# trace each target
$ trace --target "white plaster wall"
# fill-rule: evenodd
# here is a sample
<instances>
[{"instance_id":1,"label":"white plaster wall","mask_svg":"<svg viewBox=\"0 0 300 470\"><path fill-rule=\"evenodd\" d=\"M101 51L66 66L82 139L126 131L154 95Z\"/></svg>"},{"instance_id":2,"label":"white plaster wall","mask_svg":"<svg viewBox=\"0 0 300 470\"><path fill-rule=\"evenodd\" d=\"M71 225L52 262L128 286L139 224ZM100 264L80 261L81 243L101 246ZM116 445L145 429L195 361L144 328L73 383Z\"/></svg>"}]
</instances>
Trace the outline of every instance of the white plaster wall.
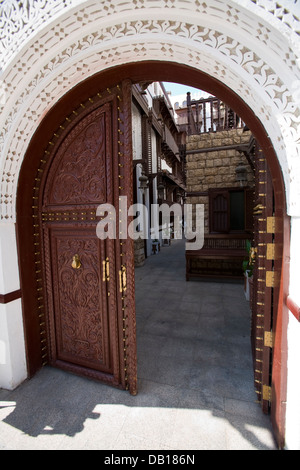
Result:
<instances>
[{"instance_id":1,"label":"white plaster wall","mask_svg":"<svg viewBox=\"0 0 300 470\"><path fill-rule=\"evenodd\" d=\"M300 450L300 369L299 365L300 361L300 324L290 312L289 318L288 331L288 367L287 390L286 436L286 447L290 450ZM300 305L300 279L299 275L300 249L300 218L292 218L291 231L290 288L290 295L294 302Z\"/></svg>"},{"instance_id":2,"label":"white plaster wall","mask_svg":"<svg viewBox=\"0 0 300 470\"><path fill-rule=\"evenodd\" d=\"M0 305L0 388L13 389L26 378L27 374L25 355L24 333L21 304L21 300L19 299L7 304ZM0 223L0 294L6 294L18 290L20 286L16 243L15 225L13 223L7 224Z\"/></svg>"},{"instance_id":3,"label":"white plaster wall","mask_svg":"<svg viewBox=\"0 0 300 470\"><path fill-rule=\"evenodd\" d=\"M3 294L9 293L20 289L19 270L18 263L16 238L15 223L0 223L0 293Z\"/></svg>"},{"instance_id":4,"label":"white plaster wall","mask_svg":"<svg viewBox=\"0 0 300 470\"><path fill-rule=\"evenodd\" d=\"M11 390L14 389L27 378L27 372L25 352L24 335L21 304L21 300L19 299L4 305L0 305L0 388Z\"/></svg>"},{"instance_id":5,"label":"white plaster wall","mask_svg":"<svg viewBox=\"0 0 300 470\"><path fill-rule=\"evenodd\" d=\"M300 376L299 369L300 347L300 323L296 320L294 316L290 314L288 330L288 364L287 401L286 424L286 448L289 450L300 450Z\"/></svg>"},{"instance_id":6,"label":"white plaster wall","mask_svg":"<svg viewBox=\"0 0 300 470\"><path fill-rule=\"evenodd\" d=\"M138 109L135 105L136 104L132 104L132 140L133 154L133 158L134 160L138 160L142 158L142 126L141 115Z\"/></svg>"}]
</instances>

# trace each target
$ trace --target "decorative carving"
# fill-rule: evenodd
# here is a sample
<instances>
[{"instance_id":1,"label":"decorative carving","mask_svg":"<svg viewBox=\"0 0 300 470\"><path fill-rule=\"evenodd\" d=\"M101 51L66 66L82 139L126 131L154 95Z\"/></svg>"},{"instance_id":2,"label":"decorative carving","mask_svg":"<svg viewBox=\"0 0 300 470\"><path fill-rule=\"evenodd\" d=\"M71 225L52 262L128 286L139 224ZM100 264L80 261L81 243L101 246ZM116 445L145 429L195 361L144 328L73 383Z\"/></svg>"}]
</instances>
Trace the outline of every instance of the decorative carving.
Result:
<instances>
[{"instance_id":1,"label":"decorative carving","mask_svg":"<svg viewBox=\"0 0 300 470\"><path fill-rule=\"evenodd\" d=\"M77 363L83 360L98 364L103 362L103 335L102 328L104 312L100 294L99 251L99 240L90 238L86 241L81 237L76 237L70 232L69 238L56 236L56 259L52 259L52 264L56 269L55 278L56 276L58 294L56 300L56 316L58 336L58 358L64 359L72 357ZM72 265L73 254L77 252L81 262L80 269L73 270Z\"/></svg>"},{"instance_id":2,"label":"decorative carving","mask_svg":"<svg viewBox=\"0 0 300 470\"><path fill-rule=\"evenodd\" d=\"M64 9L69 8L81 2L74 0L25 0L21 1L17 0L3 0L0 5L0 54L3 61L1 67L11 58L24 41L24 38L30 38L38 27L40 27Z\"/></svg>"},{"instance_id":3,"label":"decorative carving","mask_svg":"<svg viewBox=\"0 0 300 470\"><path fill-rule=\"evenodd\" d=\"M5 65L24 41L25 37L28 40L35 30L41 27L49 21L55 16L66 10L81 4L82 0L25 0L21 2L17 0L3 0L0 5L0 54L3 58L3 65ZM272 0L249 0L248 8L256 11L261 9L274 20L299 35L300 34L299 19L297 16L296 5L290 2L286 2L276 3ZM229 5L224 5L227 15L225 16L220 3L211 1L206 3L192 0L185 0L185 9L191 9L196 13L204 14L213 13L215 16L222 15L224 20L230 21L238 25L240 20L241 12L238 8L240 1L235 1L235 8ZM122 6L109 2L103 2L102 11L97 13L102 17L116 13L118 8L123 10L130 8L130 2L123 1ZM174 9L173 1L165 0L160 3L160 8L165 8ZM145 0L136 1L134 3L134 8L145 7ZM245 9L245 1L242 4ZM218 7L214 9L214 3Z\"/></svg>"},{"instance_id":4,"label":"decorative carving","mask_svg":"<svg viewBox=\"0 0 300 470\"><path fill-rule=\"evenodd\" d=\"M106 201L106 177L105 158L107 153L110 154L109 147L111 143L108 125L105 118L105 113L108 109L108 105L92 113L79 124L76 127L65 140L63 144L60 148L56 157L56 163L51 171L52 175L50 178L50 193L47 197L49 205L64 204L90 204L95 203L99 204Z\"/></svg>"}]
</instances>

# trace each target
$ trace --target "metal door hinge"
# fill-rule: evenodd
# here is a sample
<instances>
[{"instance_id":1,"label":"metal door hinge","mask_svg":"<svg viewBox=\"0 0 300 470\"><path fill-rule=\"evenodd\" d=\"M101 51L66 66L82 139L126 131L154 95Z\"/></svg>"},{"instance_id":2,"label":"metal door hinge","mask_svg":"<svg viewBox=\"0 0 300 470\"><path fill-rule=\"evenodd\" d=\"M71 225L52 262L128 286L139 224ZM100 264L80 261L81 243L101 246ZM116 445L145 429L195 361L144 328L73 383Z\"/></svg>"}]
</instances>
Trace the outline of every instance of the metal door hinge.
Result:
<instances>
[{"instance_id":1,"label":"metal door hinge","mask_svg":"<svg viewBox=\"0 0 300 470\"><path fill-rule=\"evenodd\" d=\"M266 287L273 287L273 288L278 286L279 284L279 277L277 272L273 271L266 271Z\"/></svg>"},{"instance_id":2,"label":"metal door hinge","mask_svg":"<svg viewBox=\"0 0 300 470\"><path fill-rule=\"evenodd\" d=\"M273 348L273 333L270 331L265 331L264 334L264 346L268 347Z\"/></svg>"},{"instance_id":3,"label":"metal door hinge","mask_svg":"<svg viewBox=\"0 0 300 470\"><path fill-rule=\"evenodd\" d=\"M120 293L122 293L126 291L127 289L127 279L126 268L123 264L119 273L119 279Z\"/></svg>"},{"instance_id":4,"label":"metal door hinge","mask_svg":"<svg viewBox=\"0 0 300 470\"><path fill-rule=\"evenodd\" d=\"M102 262L103 264L103 282L109 281L110 279L109 275L110 275L109 258L107 258Z\"/></svg>"},{"instance_id":5,"label":"metal door hinge","mask_svg":"<svg viewBox=\"0 0 300 470\"><path fill-rule=\"evenodd\" d=\"M263 400L265 400L271 402L272 400L272 390L270 386L265 385L264 384L262 388L263 396Z\"/></svg>"},{"instance_id":6,"label":"metal door hinge","mask_svg":"<svg viewBox=\"0 0 300 470\"><path fill-rule=\"evenodd\" d=\"M266 255L267 260L275 260L275 244L271 243L268 243L267 246L267 257Z\"/></svg>"},{"instance_id":7,"label":"metal door hinge","mask_svg":"<svg viewBox=\"0 0 300 470\"><path fill-rule=\"evenodd\" d=\"M269 217L267 217L267 233L275 233L276 225L276 218L273 216Z\"/></svg>"}]
</instances>

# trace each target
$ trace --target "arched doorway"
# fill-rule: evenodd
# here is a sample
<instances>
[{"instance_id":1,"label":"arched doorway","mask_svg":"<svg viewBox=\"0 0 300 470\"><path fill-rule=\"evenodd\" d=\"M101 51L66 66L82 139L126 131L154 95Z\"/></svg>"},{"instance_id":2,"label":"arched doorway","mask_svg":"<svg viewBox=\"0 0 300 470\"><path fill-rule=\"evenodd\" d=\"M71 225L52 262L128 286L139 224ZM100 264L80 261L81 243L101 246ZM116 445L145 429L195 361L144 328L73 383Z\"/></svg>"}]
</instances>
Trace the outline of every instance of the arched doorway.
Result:
<instances>
[{"instance_id":1,"label":"arched doorway","mask_svg":"<svg viewBox=\"0 0 300 470\"><path fill-rule=\"evenodd\" d=\"M41 321L38 313L40 308L36 287L36 264L35 249L37 237L41 236L33 222L34 195L33 190L36 186L36 180L45 152L49 152L49 146L55 145L58 128L68 129L68 123L78 108L86 108L96 94L112 89L123 80L137 82L157 80L176 81L208 91L228 103L248 125L264 153L270 169L275 195L276 217L278 230L275 235L278 239L279 253L274 268L281 281L276 285L274 300L276 306L275 331L275 344L273 356L273 372L272 377L276 400L272 409L273 421L276 433L279 437L283 435L284 411L281 405L285 391L284 368L282 368L282 350L285 355L282 331L282 298L287 280L286 273L282 271L282 263L283 249L287 248L283 242L288 239L284 184L279 163L268 136L262 124L241 98L219 81L195 69L169 62L144 62L116 67L95 75L70 91L48 112L32 139L26 153L20 174L17 201L17 223L24 318L29 375L33 375L44 363L44 336L41 340ZM122 312L126 311L130 312L126 338L128 346L128 361L126 369L132 377L128 387L135 393L135 365L136 359L134 349L135 322L134 313L134 289L133 276L130 276L130 267L134 267L130 249L127 254L127 266L126 305L121 303L126 299L120 291L118 301ZM126 194L130 196L130 180L132 172L130 162L130 145L128 151L123 183L126 187ZM130 118L129 114L125 114L124 122ZM119 356L120 364L123 357ZM114 265L114 271L118 272Z\"/></svg>"}]
</instances>

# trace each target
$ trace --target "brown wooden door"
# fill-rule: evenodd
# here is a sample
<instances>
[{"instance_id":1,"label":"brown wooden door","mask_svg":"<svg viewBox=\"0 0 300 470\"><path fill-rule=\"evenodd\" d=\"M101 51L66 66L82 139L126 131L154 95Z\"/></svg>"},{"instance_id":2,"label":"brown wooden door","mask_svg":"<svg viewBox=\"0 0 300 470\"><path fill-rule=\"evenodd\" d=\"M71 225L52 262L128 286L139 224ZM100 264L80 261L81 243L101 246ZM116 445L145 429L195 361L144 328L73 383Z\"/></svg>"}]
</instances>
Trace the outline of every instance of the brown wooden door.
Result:
<instances>
[{"instance_id":1,"label":"brown wooden door","mask_svg":"<svg viewBox=\"0 0 300 470\"><path fill-rule=\"evenodd\" d=\"M57 142L44 172L40 212L42 230L43 266L49 363L54 366L97 379L112 385L129 389L131 393L136 394L136 354L134 296L134 287L132 277L133 254L132 243L129 239L99 239L95 230L100 219L96 215L99 204L111 204L118 216L120 195L132 198L131 153L131 85L128 80L121 85L105 91L90 99L90 105L81 107L74 112L75 119L63 131Z\"/></svg>"}]
</instances>

